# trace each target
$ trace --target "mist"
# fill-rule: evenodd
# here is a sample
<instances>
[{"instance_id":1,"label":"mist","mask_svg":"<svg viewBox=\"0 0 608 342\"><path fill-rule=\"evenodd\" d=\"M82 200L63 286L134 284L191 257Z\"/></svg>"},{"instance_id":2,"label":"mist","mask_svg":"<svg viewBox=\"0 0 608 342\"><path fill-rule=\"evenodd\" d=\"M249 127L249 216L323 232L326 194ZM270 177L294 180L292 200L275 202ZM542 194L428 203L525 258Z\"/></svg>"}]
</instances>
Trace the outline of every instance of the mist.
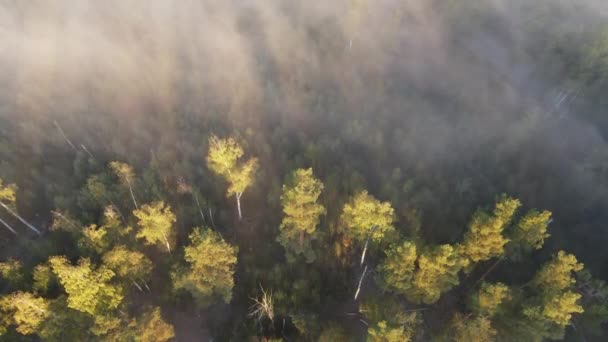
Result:
<instances>
[{"instance_id":1,"label":"mist","mask_svg":"<svg viewBox=\"0 0 608 342\"><path fill-rule=\"evenodd\" d=\"M576 75L581 69L571 67L584 58L559 47L564 41L581 50L592 44L583 36L606 29L608 6L604 1L527 1L523 0L447 1L344 1L118 1L0 1L0 178L19 184L18 205L26 216L48 226L49 211L68 201L68 189L81 188L87 177L75 173L80 159L91 157L98 161L127 160L141 172L152 164L167 188L175 187L178 177L198 184L212 177L203 167L208 133L241 136L251 154L260 158L261 172L249 201L269 202L254 215L269 217L257 239L267 236L278 219L278 192L287 172L297 167L312 166L320 178L335 180L335 188L350 193L361 186L394 202L405 233L413 231L418 220L410 217L416 208L425 238L436 243L451 243L461 236L474 208L492 201L498 193L515 195L529 206L554 211L546 255L567 247L599 278L608 278L607 228L608 188L605 171L608 125L599 95ZM216 185L199 185L214 208L230 205ZM337 217L339 208L328 208L328 222ZM240 241L243 237L226 229L223 233ZM343 199L338 195L328 194L325 202ZM56 180L60 186L48 187L47 180ZM61 169L47 166L63 163Z\"/></svg>"}]
</instances>

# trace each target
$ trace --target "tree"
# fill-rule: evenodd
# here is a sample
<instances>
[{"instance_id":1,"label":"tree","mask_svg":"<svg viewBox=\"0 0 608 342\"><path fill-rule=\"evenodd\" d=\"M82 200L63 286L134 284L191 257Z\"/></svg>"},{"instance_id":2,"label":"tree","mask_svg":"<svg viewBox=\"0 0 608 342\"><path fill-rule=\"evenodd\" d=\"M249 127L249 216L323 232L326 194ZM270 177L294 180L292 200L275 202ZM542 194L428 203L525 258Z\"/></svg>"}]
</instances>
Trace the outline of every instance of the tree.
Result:
<instances>
[{"instance_id":1,"label":"tree","mask_svg":"<svg viewBox=\"0 0 608 342\"><path fill-rule=\"evenodd\" d=\"M423 252L418 259L418 267L413 278L412 286L406 292L406 297L413 302L420 303L431 304L437 301L444 292L459 284L459 271L467 264L466 260L463 260L454 247L450 245L439 245L441 246L432 247Z\"/></svg>"},{"instance_id":2,"label":"tree","mask_svg":"<svg viewBox=\"0 0 608 342\"><path fill-rule=\"evenodd\" d=\"M135 285L142 292L142 288L138 281L143 281L145 283L152 271L153 265L151 261L141 252L129 250L124 246L117 246L103 255L103 264L115 273L117 277L127 283Z\"/></svg>"},{"instance_id":3,"label":"tree","mask_svg":"<svg viewBox=\"0 0 608 342\"><path fill-rule=\"evenodd\" d=\"M504 253L504 246L510 241L503 236L503 232L511 222L516 210L521 204L518 200L503 195L496 204L492 214L479 210L474 215L464 238L464 242L462 246L462 253L473 262L477 262L486 260L500 256Z\"/></svg>"},{"instance_id":4,"label":"tree","mask_svg":"<svg viewBox=\"0 0 608 342\"><path fill-rule=\"evenodd\" d=\"M379 267L379 273L381 277L383 286L387 289L403 294L407 293L412 288L412 279L416 270L417 252L416 245L410 241L404 241L402 244L393 246L386 252L386 258Z\"/></svg>"},{"instance_id":5,"label":"tree","mask_svg":"<svg viewBox=\"0 0 608 342\"><path fill-rule=\"evenodd\" d=\"M450 330L447 334L447 340L457 342L467 342L471 341L480 342L489 342L494 341L497 334L496 330L492 327L490 319L484 316L478 316L473 318L464 316L460 313L455 314L450 326Z\"/></svg>"},{"instance_id":6,"label":"tree","mask_svg":"<svg viewBox=\"0 0 608 342\"><path fill-rule=\"evenodd\" d=\"M67 303L68 307L94 316L111 310L117 308L122 301L123 297L121 290L110 282L114 276L114 272L104 267L93 269L89 259L81 259L76 267L71 265L65 256L54 256L49 259L49 263L53 271L57 276L61 284L68 295Z\"/></svg>"},{"instance_id":7,"label":"tree","mask_svg":"<svg viewBox=\"0 0 608 342\"><path fill-rule=\"evenodd\" d=\"M209 304L213 298L218 297L222 298L226 303L230 302L232 295L232 289L234 285L234 274L237 261L237 256L238 248L232 246L223 240L219 234L209 229L196 229L189 235L190 243L185 249L185 260L188 264L187 268L173 274L175 289L181 289L185 290L191 294L200 306L205 306Z\"/></svg>"},{"instance_id":8,"label":"tree","mask_svg":"<svg viewBox=\"0 0 608 342\"><path fill-rule=\"evenodd\" d=\"M233 194L236 198L239 220L242 220L242 215L240 199L243 193L251 184L258 167L258 163L256 158L252 158L239 164L239 160L243 156L244 152L242 148L233 138L221 139L213 135L209 140L209 149L207 159L207 164L210 169L217 174L225 178L229 184L227 194L230 198Z\"/></svg>"},{"instance_id":9,"label":"tree","mask_svg":"<svg viewBox=\"0 0 608 342\"><path fill-rule=\"evenodd\" d=\"M138 205L134 195L133 190L132 183L135 177L135 174L132 167L128 164L116 161L112 161L109 165L112 170L121 181L128 186L129 192L135 208L138 209Z\"/></svg>"},{"instance_id":10,"label":"tree","mask_svg":"<svg viewBox=\"0 0 608 342\"><path fill-rule=\"evenodd\" d=\"M482 282L479 291L472 295L470 306L473 312L478 315L493 316L498 311L501 304L510 298L510 290L508 286L502 283L497 283L493 284Z\"/></svg>"},{"instance_id":11,"label":"tree","mask_svg":"<svg viewBox=\"0 0 608 342\"><path fill-rule=\"evenodd\" d=\"M163 342L171 340L175 335L174 329L172 325L165 322L161 316L160 308L156 307L145 311L141 317L137 319L137 333L135 337L135 342Z\"/></svg>"},{"instance_id":12,"label":"tree","mask_svg":"<svg viewBox=\"0 0 608 342\"><path fill-rule=\"evenodd\" d=\"M8 285L8 288L14 290L19 289L23 287L25 283L25 275L23 271L23 266L20 261L11 258L5 262L0 262L0 279L4 279Z\"/></svg>"},{"instance_id":13,"label":"tree","mask_svg":"<svg viewBox=\"0 0 608 342\"><path fill-rule=\"evenodd\" d=\"M546 290L563 290L575 284L576 280L573 276L573 272L577 272L583 269L583 263L578 263L575 256L571 254L567 254L563 251L559 251L557 255L540 269L535 276L532 282L533 285Z\"/></svg>"},{"instance_id":14,"label":"tree","mask_svg":"<svg viewBox=\"0 0 608 342\"><path fill-rule=\"evenodd\" d=\"M38 297L28 292L16 292L6 297L0 299L0 312L8 318L11 325L15 325L18 332L25 335L36 333L40 325L49 316L48 303L46 299Z\"/></svg>"},{"instance_id":15,"label":"tree","mask_svg":"<svg viewBox=\"0 0 608 342\"><path fill-rule=\"evenodd\" d=\"M320 216L326 213L325 207L317 203L319 197L323 189L323 183L314 177L312 169L299 169L293 172L287 185L283 185L283 193L281 197L281 201L283 208L284 217L280 226L280 234L277 239L287 251L288 260L294 260L293 254L304 254L308 263L313 262L315 256L311 246L311 240L316 239L316 229L320 220Z\"/></svg>"},{"instance_id":16,"label":"tree","mask_svg":"<svg viewBox=\"0 0 608 342\"><path fill-rule=\"evenodd\" d=\"M32 288L36 293L41 294L46 293L49 289L52 283L55 281L53 273L49 265L45 263L46 264L41 264L36 266L34 270L33 277L34 282L33 283Z\"/></svg>"},{"instance_id":17,"label":"tree","mask_svg":"<svg viewBox=\"0 0 608 342\"><path fill-rule=\"evenodd\" d=\"M15 208L16 200L16 195L17 187L15 184L3 185L2 179L0 179L0 206L4 208L8 212L31 230L34 231L37 235L41 235L40 231L24 219L19 215L17 213ZM16 231L12 228L9 224L2 220L1 223L14 234L17 235Z\"/></svg>"},{"instance_id":18,"label":"tree","mask_svg":"<svg viewBox=\"0 0 608 342\"><path fill-rule=\"evenodd\" d=\"M407 342L411 340L410 336L409 331L406 330L404 326L396 325L398 326L389 326L386 321L380 321L375 324L371 325L368 329L368 335L366 340L369 342Z\"/></svg>"},{"instance_id":19,"label":"tree","mask_svg":"<svg viewBox=\"0 0 608 342\"><path fill-rule=\"evenodd\" d=\"M394 210L389 202L381 202L366 192L368 191L361 191L350 198L343 208L340 220L346 229L345 232L349 237L360 242L366 241L362 254L361 260L361 264L363 264L369 240L370 239L377 242L382 240L386 234L394 231L393 223L395 219Z\"/></svg>"},{"instance_id":20,"label":"tree","mask_svg":"<svg viewBox=\"0 0 608 342\"><path fill-rule=\"evenodd\" d=\"M171 246L174 240L173 235L174 235L173 226L176 220L176 218L170 207L165 205L162 201L144 205L139 209L133 210L133 215L137 217L139 230L136 237L144 240L147 245L164 244L168 252L171 253Z\"/></svg>"},{"instance_id":21,"label":"tree","mask_svg":"<svg viewBox=\"0 0 608 342\"><path fill-rule=\"evenodd\" d=\"M541 212L533 209L520 219L516 226L512 235L512 241L508 244L511 250L509 254L513 255L516 259L521 258L521 254L542 248L545 239L546 239L551 235L547 233L548 225L551 219L551 212L545 210Z\"/></svg>"}]
</instances>

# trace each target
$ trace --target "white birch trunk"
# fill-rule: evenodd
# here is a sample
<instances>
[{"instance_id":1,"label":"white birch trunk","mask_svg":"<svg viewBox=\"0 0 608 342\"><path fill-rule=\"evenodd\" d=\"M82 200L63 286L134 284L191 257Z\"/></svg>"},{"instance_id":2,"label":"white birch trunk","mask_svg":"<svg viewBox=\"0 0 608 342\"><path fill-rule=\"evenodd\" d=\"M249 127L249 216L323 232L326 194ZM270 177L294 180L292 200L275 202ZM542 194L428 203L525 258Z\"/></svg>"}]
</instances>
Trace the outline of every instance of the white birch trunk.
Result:
<instances>
[{"instance_id":1,"label":"white birch trunk","mask_svg":"<svg viewBox=\"0 0 608 342\"><path fill-rule=\"evenodd\" d=\"M37 235L41 236L41 232L36 228L23 219L23 218L13 211L7 206L4 203L0 202L0 206L1 206L7 210L7 211L30 229L37 233Z\"/></svg>"},{"instance_id":2,"label":"white birch trunk","mask_svg":"<svg viewBox=\"0 0 608 342\"><path fill-rule=\"evenodd\" d=\"M239 220L240 222L242 219L242 214L241 207L240 198L242 194L243 193L237 193L236 195L237 205Z\"/></svg>"},{"instance_id":3,"label":"white birch trunk","mask_svg":"<svg viewBox=\"0 0 608 342\"><path fill-rule=\"evenodd\" d=\"M358 296L359 295L362 284L362 282L366 274L367 269L367 265L366 265L359 281L357 290L354 297L354 300L357 300Z\"/></svg>"},{"instance_id":4,"label":"white birch trunk","mask_svg":"<svg viewBox=\"0 0 608 342\"><path fill-rule=\"evenodd\" d=\"M130 192L130 194L132 198L132 200L136 209L138 209L138 206L136 200L134 196L134 193L133 193L130 181L127 179L126 179Z\"/></svg>"},{"instance_id":5,"label":"white birch trunk","mask_svg":"<svg viewBox=\"0 0 608 342\"><path fill-rule=\"evenodd\" d=\"M0 223L1 223L9 230L14 234L17 235L19 234L6 222L0 218Z\"/></svg>"}]
</instances>

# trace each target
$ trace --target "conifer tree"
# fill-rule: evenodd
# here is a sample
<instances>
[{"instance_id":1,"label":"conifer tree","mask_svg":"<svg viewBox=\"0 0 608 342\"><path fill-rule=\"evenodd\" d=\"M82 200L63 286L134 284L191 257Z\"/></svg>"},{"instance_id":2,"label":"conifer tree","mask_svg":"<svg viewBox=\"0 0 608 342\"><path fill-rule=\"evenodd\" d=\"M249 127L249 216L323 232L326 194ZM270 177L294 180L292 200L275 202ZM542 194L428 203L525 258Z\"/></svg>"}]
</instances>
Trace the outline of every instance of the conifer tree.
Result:
<instances>
[{"instance_id":1,"label":"conifer tree","mask_svg":"<svg viewBox=\"0 0 608 342\"><path fill-rule=\"evenodd\" d=\"M190 235L190 243L185 249L185 254L184 258L188 265L186 268L178 271L173 274L175 289L182 289L190 293L200 306L206 306L211 303L215 297L219 297L226 303L230 302L232 295L232 289L234 285L234 274L237 261L237 256L238 248L232 246L223 240L219 234L209 229L195 229Z\"/></svg>"},{"instance_id":2,"label":"conifer tree","mask_svg":"<svg viewBox=\"0 0 608 342\"><path fill-rule=\"evenodd\" d=\"M504 252L504 246L510 241L502 234L511 222L517 208L521 205L519 200L511 198L503 195L496 204L493 213L489 213L479 210L475 213L470 223L469 228L465 235L461 253L473 262L484 261L496 257L502 256Z\"/></svg>"},{"instance_id":3,"label":"conifer tree","mask_svg":"<svg viewBox=\"0 0 608 342\"><path fill-rule=\"evenodd\" d=\"M319 197L323 189L323 183L314 177L312 169L299 169L292 173L289 183L283 186L283 192L281 199L284 215L280 228L280 234L277 239L287 251L288 260L293 260L295 255L303 254L308 262L314 261L315 256L312 250L311 241L317 238L316 229L321 217L326 211L322 205L317 203Z\"/></svg>"}]
</instances>

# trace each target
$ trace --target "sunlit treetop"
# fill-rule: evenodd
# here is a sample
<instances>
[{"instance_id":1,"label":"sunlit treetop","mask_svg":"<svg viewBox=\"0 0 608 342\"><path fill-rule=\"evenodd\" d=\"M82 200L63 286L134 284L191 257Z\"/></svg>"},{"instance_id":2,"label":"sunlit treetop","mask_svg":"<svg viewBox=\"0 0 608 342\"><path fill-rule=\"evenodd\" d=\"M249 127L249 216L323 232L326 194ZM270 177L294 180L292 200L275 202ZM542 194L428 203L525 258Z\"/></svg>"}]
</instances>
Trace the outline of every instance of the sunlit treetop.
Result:
<instances>
[{"instance_id":1,"label":"sunlit treetop","mask_svg":"<svg viewBox=\"0 0 608 342\"><path fill-rule=\"evenodd\" d=\"M244 192L249 186L252 182L255 174L258 168L258 162L256 158L252 158L243 163L241 167L234 170L227 176L227 179L230 184L227 191L227 196L238 195Z\"/></svg>"},{"instance_id":2,"label":"sunlit treetop","mask_svg":"<svg viewBox=\"0 0 608 342\"><path fill-rule=\"evenodd\" d=\"M0 201L6 204L6 205L13 206L16 200L16 195L17 187L15 184L11 184L5 185L4 186L3 181L0 177Z\"/></svg>"},{"instance_id":3,"label":"sunlit treetop","mask_svg":"<svg viewBox=\"0 0 608 342\"><path fill-rule=\"evenodd\" d=\"M166 323L162 318L160 308L156 307L146 311L142 316L137 319L137 334L135 337L135 342L163 342L171 340L175 337L174 327L170 324Z\"/></svg>"},{"instance_id":4,"label":"sunlit treetop","mask_svg":"<svg viewBox=\"0 0 608 342\"><path fill-rule=\"evenodd\" d=\"M388 289L401 293L405 293L410 289L412 285L411 281L416 270L417 252L416 245L410 241L405 241L399 245L391 246L386 253L386 258L379 267L379 273L382 278L382 285Z\"/></svg>"},{"instance_id":5,"label":"sunlit treetop","mask_svg":"<svg viewBox=\"0 0 608 342\"><path fill-rule=\"evenodd\" d=\"M68 307L94 316L98 313L117 308L122 301L123 297L121 289L109 283L114 276L114 272L104 267L98 269L94 269L91 264L89 259L80 259L78 265L74 266L63 256L55 256L48 259L53 271L57 276L61 284L68 295Z\"/></svg>"},{"instance_id":6,"label":"sunlit treetop","mask_svg":"<svg viewBox=\"0 0 608 342\"><path fill-rule=\"evenodd\" d=\"M19 333L26 335L36 333L42 323L49 316L48 303L46 299L39 297L27 292L16 292L0 299L0 312L10 325L14 325Z\"/></svg>"},{"instance_id":7,"label":"sunlit treetop","mask_svg":"<svg viewBox=\"0 0 608 342\"><path fill-rule=\"evenodd\" d=\"M485 316L471 317L466 317L463 315L459 313L455 314L449 327L448 336L450 341L459 342L468 342L472 341L479 342L490 342L494 341L497 334L497 331L492 327L491 320Z\"/></svg>"},{"instance_id":8,"label":"sunlit treetop","mask_svg":"<svg viewBox=\"0 0 608 342\"><path fill-rule=\"evenodd\" d=\"M176 221L176 217L169 206L166 206L164 202L160 201L144 205L139 209L133 210L133 215L138 218L138 226L139 230L135 236L139 239L143 239L145 244L163 246L161 249L165 249L169 252L171 252L171 247L174 243L174 231L173 226Z\"/></svg>"},{"instance_id":9,"label":"sunlit treetop","mask_svg":"<svg viewBox=\"0 0 608 342\"><path fill-rule=\"evenodd\" d=\"M576 281L573 275L573 272L577 272L583 269L584 265L582 263L578 263L576 258L573 254L568 254L563 251L559 251L557 255L550 261L543 265L541 269L537 273L534 278L532 283L536 286L545 289L562 290L574 285Z\"/></svg>"},{"instance_id":10,"label":"sunlit treetop","mask_svg":"<svg viewBox=\"0 0 608 342\"><path fill-rule=\"evenodd\" d=\"M227 304L232 299L232 289L234 285L234 274L237 261L237 256L238 248L231 245L224 241L220 235L210 229L200 229L196 228L190 235L190 244L184 248L185 253L184 258L188 265L186 269L178 271L173 275L174 281L174 287L177 289L183 289L191 293L194 298L200 306L206 306L211 303L214 297L221 297Z\"/></svg>"},{"instance_id":11,"label":"sunlit treetop","mask_svg":"<svg viewBox=\"0 0 608 342\"><path fill-rule=\"evenodd\" d=\"M548 224L551 218L551 212L545 211L540 212L536 210L530 210L527 214L520 219L515 228L512 242L521 246L524 251L535 249L537 250L542 248L545 239L546 239L551 235L547 233Z\"/></svg>"},{"instance_id":12,"label":"sunlit treetop","mask_svg":"<svg viewBox=\"0 0 608 342\"><path fill-rule=\"evenodd\" d=\"M221 139L214 135L209 138L209 150L207 158L207 163L210 169L216 173L223 176L227 176L236 168L237 162L244 154L242 147L233 138Z\"/></svg>"},{"instance_id":13,"label":"sunlit treetop","mask_svg":"<svg viewBox=\"0 0 608 342\"><path fill-rule=\"evenodd\" d=\"M395 217L394 210L389 202L381 202L372 196L366 191L361 191L350 198L343 208L341 219L346 235L358 241L364 241L369 237L375 241L381 241L387 233L394 231L394 223Z\"/></svg>"},{"instance_id":14,"label":"sunlit treetop","mask_svg":"<svg viewBox=\"0 0 608 342\"><path fill-rule=\"evenodd\" d=\"M109 165L112 170L119 178L122 182L129 183L134 179L135 175L135 174L132 167L126 163L117 161L112 161Z\"/></svg>"},{"instance_id":15,"label":"sunlit treetop","mask_svg":"<svg viewBox=\"0 0 608 342\"><path fill-rule=\"evenodd\" d=\"M568 325L570 322L573 314L577 313L581 313L584 311L582 306L578 302L581 297L580 294L570 291L566 291L566 292L555 295L548 299L543 307L542 314L549 320L559 325L564 326Z\"/></svg>"},{"instance_id":16,"label":"sunlit treetop","mask_svg":"<svg viewBox=\"0 0 608 342\"><path fill-rule=\"evenodd\" d=\"M133 279L135 280L147 278L147 276L152 270L153 264L142 252L130 250L124 246L117 246L103 255L103 264L107 267L115 272L116 276L122 279Z\"/></svg>"},{"instance_id":17,"label":"sunlit treetop","mask_svg":"<svg viewBox=\"0 0 608 342\"><path fill-rule=\"evenodd\" d=\"M492 214L479 210L474 215L471 221L462 246L462 253L474 262L483 261L495 257L501 256L504 252L504 246L510 241L502 234L511 222L516 210L521 204L519 200L505 196L503 196L496 204Z\"/></svg>"},{"instance_id":18,"label":"sunlit treetop","mask_svg":"<svg viewBox=\"0 0 608 342\"><path fill-rule=\"evenodd\" d=\"M493 284L483 282L478 291L471 296L471 306L473 311L478 314L492 316L498 311L501 304L510 299L511 296L509 287L502 283L497 283Z\"/></svg>"}]
</instances>

